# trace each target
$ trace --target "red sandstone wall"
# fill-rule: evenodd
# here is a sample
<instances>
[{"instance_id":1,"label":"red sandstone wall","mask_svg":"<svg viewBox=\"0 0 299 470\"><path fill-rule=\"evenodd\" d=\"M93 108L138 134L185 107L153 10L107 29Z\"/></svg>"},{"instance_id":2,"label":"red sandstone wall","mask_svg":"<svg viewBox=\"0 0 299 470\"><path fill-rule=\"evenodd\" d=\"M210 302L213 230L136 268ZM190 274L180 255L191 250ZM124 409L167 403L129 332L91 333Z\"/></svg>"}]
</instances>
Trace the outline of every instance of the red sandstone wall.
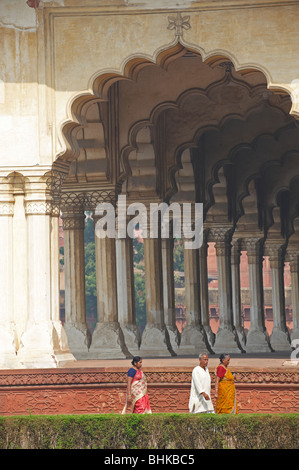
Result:
<instances>
[{"instance_id":1,"label":"red sandstone wall","mask_svg":"<svg viewBox=\"0 0 299 470\"><path fill-rule=\"evenodd\" d=\"M19 371L0 371L0 415L57 414L116 413L121 412L125 402L126 384L126 370L107 371L103 369L62 369ZM236 371L236 385L239 413L284 413L299 412L299 371L293 370L265 370L252 369ZM148 380L148 390L153 413L164 412L188 412L188 404L192 370L177 369L163 370L144 369Z\"/></svg>"}]
</instances>

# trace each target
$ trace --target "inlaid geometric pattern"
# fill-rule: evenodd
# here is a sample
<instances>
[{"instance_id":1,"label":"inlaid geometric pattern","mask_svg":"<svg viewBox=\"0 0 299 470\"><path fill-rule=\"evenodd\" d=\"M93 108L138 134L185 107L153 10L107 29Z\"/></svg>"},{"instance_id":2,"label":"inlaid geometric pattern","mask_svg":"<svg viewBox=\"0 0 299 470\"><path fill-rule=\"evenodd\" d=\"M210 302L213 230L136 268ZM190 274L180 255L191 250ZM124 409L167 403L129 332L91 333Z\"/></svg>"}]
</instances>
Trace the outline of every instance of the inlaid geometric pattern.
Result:
<instances>
[{"instance_id":1,"label":"inlaid geometric pattern","mask_svg":"<svg viewBox=\"0 0 299 470\"><path fill-rule=\"evenodd\" d=\"M45 414L120 413L124 407L126 392L126 368L111 371L95 368L85 369L70 369L20 370L16 371L4 370L0 373L0 415ZM235 379L238 404L240 413L282 413L299 412L299 370L262 370L258 369L243 370L235 368ZM144 368L148 383L148 391L153 412L188 412L188 405L190 389L192 368L183 370L172 368L168 370L155 370L151 368ZM210 371L212 379L212 400L214 393L214 372Z\"/></svg>"}]
</instances>

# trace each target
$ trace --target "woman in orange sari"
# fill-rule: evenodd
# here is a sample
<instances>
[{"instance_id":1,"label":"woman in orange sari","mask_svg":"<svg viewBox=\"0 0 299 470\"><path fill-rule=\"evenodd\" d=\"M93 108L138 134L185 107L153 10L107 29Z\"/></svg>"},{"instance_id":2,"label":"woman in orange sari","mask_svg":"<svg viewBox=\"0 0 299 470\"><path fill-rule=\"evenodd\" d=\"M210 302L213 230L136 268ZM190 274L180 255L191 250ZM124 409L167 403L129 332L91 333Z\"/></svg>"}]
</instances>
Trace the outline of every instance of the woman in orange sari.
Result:
<instances>
[{"instance_id":1,"label":"woman in orange sari","mask_svg":"<svg viewBox=\"0 0 299 470\"><path fill-rule=\"evenodd\" d=\"M238 408L236 398L236 393L233 374L229 371L228 365L230 361L230 356L227 354L221 354L220 359L220 363L217 367L216 372L216 383L215 387L216 409L216 413L221 414L238 414Z\"/></svg>"},{"instance_id":2,"label":"woman in orange sari","mask_svg":"<svg viewBox=\"0 0 299 470\"><path fill-rule=\"evenodd\" d=\"M132 359L132 366L129 370L127 374L127 398L125 407L123 413L126 411L127 405L131 406L132 413L137 413L142 414L151 413L151 411L147 389L147 382L145 374L141 371L142 363L142 357L137 356Z\"/></svg>"}]
</instances>

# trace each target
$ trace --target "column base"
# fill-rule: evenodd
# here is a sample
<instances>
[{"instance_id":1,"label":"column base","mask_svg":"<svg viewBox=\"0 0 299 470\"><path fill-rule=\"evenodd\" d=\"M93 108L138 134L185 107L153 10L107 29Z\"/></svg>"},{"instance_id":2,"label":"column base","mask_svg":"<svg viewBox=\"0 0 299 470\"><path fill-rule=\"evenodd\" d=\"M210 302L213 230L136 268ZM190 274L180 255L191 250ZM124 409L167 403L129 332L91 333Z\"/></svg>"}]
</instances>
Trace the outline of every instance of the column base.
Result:
<instances>
[{"instance_id":1,"label":"column base","mask_svg":"<svg viewBox=\"0 0 299 470\"><path fill-rule=\"evenodd\" d=\"M171 347L171 348L174 352L176 355L178 352L179 347L181 340L181 334L178 330L176 326L171 325L167 325L166 328L167 331L169 336L169 340Z\"/></svg>"},{"instance_id":2,"label":"column base","mask_svg":"<svg viewBox=\"0 0 299 470\"><path fill-rule=\"evenodd\" d=\"M215 343L216 336L215 334L212 330L210 326L209 325L207 326L203 326L207 339L208 343L212 348Z\"/></svg>"},{"instance_id":3,"label":"column base","mask_svg":"<svg viewBox=\"0 0 299 470\"><path fill-rule=\"evenodd\" d=\"M88 358L88 351L90 346L91 336L86 324L79 324L65 323L64 329L69 347L70 351L74 356L76 360L82 360Z\"/></svg>"},{"instance_id":4,"label":"column base","mask_svg":"<svg viewBox=\"0 0 299 470\"><path fill-rule=\"evenodd\" d=\"M228 329L219 327L216 336L215 343L213 347L214 352L218 354L225 353L229 354L232 353L241 353L242 349L240 345L237 337L236 332L232 331Z\"/></svg>"},{"instance_id":5,"label":"column base","mask_svg":"<svg viewBox=\"0 0 299 470\"><path fill-rule=\"evenodd\" d=\"M198 356L201 353L205 352L209 352L210 348L205 338L205 334L202 327L198 325L187 325L183 330L181 336L181 342L179 348L179 355L194 355Z\"/></svg>"},{"instance_id":6,"label":"column base","mask_svg":"<svg viewBox=\"0 0 299 470\"><path fill-rule=\"evenodd\" d=\"M292 330L291 334L291 338L292 342L294 340L298 340L298 344L299 342L299 328L296 328Z\"/></svg>"},{"instance_id":7,"label":"column base","mask_svg":"<svg viewBox=\"0 0 299 470\"><path fill-rule=\"evenodd\" d=\"M283 331L277 327L274 327L270 336L270 344L274 351L289 351L291 346L290 345L290 337L288 332Z\"/></svg>"},{"instance_id":8,"label":"column base","mask_svg":"<svg viewBox=\"0 0 299 470\"><path fill-rule=\"evenodd\" d=\"M245 352L246 351L246 347L247 341L246 335L243 329L239 329L235 328L235 333L237 336L237 341L239 344L240 349Z\"/></svg>"},{"instance_id":9,"label":"column base","mask_svg":"<svg viewBox=\"0 0 299 470\"><path fill-rule=\"evenodd\" d=\"M163 327L159 325L147 324L143 332L142 337L140 349L140 356L142 357L157 356L162 357L160 356L168 357L172 355L169 349L172 349L169 343L169 336L165 326Z\"/></svg>"},{"instance_id":10,"label":"column base","mask_svg":"<svg viewBox=\"0 0 299 470\"><path fill-rule=\"evenodd\" d=\"M56 328L52 322L44 322L46 323L28 325L28 327L21 337L21 342L17 355L21 368L53 368L60 367L70 362L75 361L75 358L68 349L62 350L60 347L60 343Z\"/></svg>"},{"instance_id":11,"label":"column base","mask_svg":"<svg viewBox=\"0 0 299 470\"><path fill-rule=\"evenodd\" d=\"M17 357L17 351L15 335L13 328L7 327L7 325L0 325L0 369L16 369L21 367L21 366Z\"/></svg>"},{"instance_id":12,"label":"column base","mask_svg":"<svg viewBox=\"0 0 299 470\"><path fill-rule=\"evenodd\" d=\"M123 338L124 344L128 351L131 356L137 356L139 355L141 342L141 337L140 332L137 326L132 324L126 324L120 323L120 327L121 331L123 334Z\"/></svg>"},{"instance_id":13,"label":"column base","mask_svg":"<svg viewBox=\"0 0 299 470\"><path fill-rule=\"evenodd\" d=\"M119 323L115 322L98 322L92 336L91 344L89 349L88 356L89 359L111 359L130 358L131 354L130 353L125 346L124 341L124 336L121 330Z\"/></svg>"},{"instance_id":14,"label":"column base","mask_svg":"<svg viewBox=\"0 0 299 470\"><path fill-rule=\"evenodd\" d=\"M245 349L247 353L262 352L260 353L269 352L273 352L273 350L270 344L269 339L267 333L257 329L251 330L249 328Z\"/></svg>"}]
</instances>

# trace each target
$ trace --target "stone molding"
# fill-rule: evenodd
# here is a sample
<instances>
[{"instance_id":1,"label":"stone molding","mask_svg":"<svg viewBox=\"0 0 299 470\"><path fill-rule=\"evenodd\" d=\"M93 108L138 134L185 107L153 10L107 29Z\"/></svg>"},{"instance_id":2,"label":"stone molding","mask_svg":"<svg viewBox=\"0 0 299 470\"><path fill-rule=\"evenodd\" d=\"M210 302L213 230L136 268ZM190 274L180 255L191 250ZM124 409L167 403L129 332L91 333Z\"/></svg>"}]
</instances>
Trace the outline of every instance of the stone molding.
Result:
<instances>
[{"instance_id":1,"label":"stone molding","mask_svg":"<svg viewBox=\"0 0 299 470\"><path fill-rule=\"evenodd\" d=\"M293 272L298 272L298 251L288 251L287 254L286 261L288 261L290 265L290 271Z\"/></svg>"},{"instance_id":2,"label":"stone molding","mask_svg":"<svg viewBox=\"0 0 299 470\"><path fill-rule=\"evenodd\" d=\"M62 216L63 226L63 230L84 230L85 224L85 216L83 212L79 213L63 213Z\"/></svg>"},{"instance_id":3,"label":"stone molding","mask_svg":"<svg viewBox=\"0 0 299 470\"><path fill-rule=\"evenodd\" d=\"M106 190L102 190L80 191L67 191L61 193L61 207L65 210L76 207L77 208L82 208L83 210L94 211L98 204L105 202L111 203L114 207L117 199L117 194L115 190L111 189Z\"/></svg>"},{"instance_id":4,"label":"stone molding","mask_svg":"<svg viewBox=\"0 0 299 470\"><path fill-rule=\"evenodd\" d=\"M25 214L28 215L51 215L52 213L52 202L50 201L39 201L35 200L33 201L25 201Z\"/></svg>"},{"instance_id":5,"label":"stone molding","mask_svg":"<svg viewBox=\"0 0 299 470\"><path fill-rule=\"evenodd\" d=\"M14 214L14 202L0 201L0 216L13 216Z\"/></svg>"},{"instance_id":6,"label":"stone molding","mask_svg":"<svg viewBox=\"0 0 299 470\"><path fill-rule=\"evenodd\" d=\"M126 369L122 369L111 371L95 368L89 368L79 369L75 368L66 370L49 369L38 369L34 371L8 371L2 370L0 373L0 387L23 386L67 385L114 384L127 384ZM274 384L285 385L289 384L299 386L299 370L287 369L276 370L266 369L251 369L245 370L237 366L233 371L235 375L235 382L236 386L243 384L250 384L269 385ZM191 377L193 368L180 370L178 368L174 368L167 371L148 368L144 368L148 383L167 384L165 383L191 384ZM215 381L215 372L210 370L211 379L213 384Z\"/></svg>"}]
</instances>

